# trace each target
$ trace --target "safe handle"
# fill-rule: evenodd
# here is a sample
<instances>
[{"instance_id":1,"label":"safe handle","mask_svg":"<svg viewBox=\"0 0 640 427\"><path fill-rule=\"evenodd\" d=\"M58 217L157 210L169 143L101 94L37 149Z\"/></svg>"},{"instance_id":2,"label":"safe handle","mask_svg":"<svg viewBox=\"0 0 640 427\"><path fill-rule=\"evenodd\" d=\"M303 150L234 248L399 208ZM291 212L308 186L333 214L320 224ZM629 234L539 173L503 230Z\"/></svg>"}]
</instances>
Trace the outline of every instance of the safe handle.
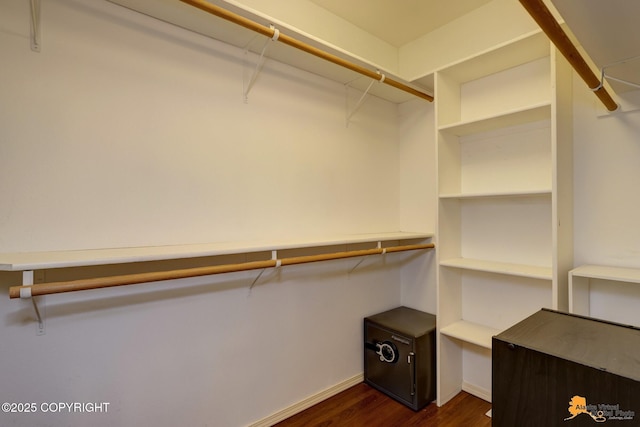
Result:
<instances>
[{"instance_id":1,"label":"safe handle","mask_svg":"<svg viewBox=\"0 0 640 427\"><path fill-rule=\"evenodd\" d=\"M414 396L416 392L416 374L415 353L410 351L407 357L407 361L409 365L411 380L411 396Z\"/></svg>"}]
</instances>

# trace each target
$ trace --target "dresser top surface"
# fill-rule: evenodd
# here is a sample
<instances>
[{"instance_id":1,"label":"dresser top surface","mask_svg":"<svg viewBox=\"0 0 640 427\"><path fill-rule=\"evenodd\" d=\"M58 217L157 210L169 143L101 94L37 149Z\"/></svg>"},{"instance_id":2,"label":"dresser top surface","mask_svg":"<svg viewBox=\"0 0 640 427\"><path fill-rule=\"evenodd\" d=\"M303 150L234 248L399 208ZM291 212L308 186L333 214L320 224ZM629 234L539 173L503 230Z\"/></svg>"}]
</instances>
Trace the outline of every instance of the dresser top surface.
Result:
<instances>
[{"instance_id":1,"label":"dresser top surface","mask_svg":"<svg viewBox=\"0 0 640 427\"><path fill-rule=\"evenodd\" d=\"M494 340L502 341L526 348L555 356L591 367L638 380L640 380L640 329L630 326L543 309L494 337Z\"/></svg>"}]
</instances>

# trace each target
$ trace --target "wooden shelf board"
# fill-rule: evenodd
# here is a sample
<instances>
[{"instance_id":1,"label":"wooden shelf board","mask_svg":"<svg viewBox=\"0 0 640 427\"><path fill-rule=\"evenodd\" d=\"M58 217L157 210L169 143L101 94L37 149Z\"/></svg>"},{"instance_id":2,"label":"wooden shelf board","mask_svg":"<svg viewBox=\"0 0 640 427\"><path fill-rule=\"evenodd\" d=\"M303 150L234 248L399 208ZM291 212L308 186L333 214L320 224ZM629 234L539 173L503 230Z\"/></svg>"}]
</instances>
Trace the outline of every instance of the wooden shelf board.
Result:
<instances>
[{"instance_id":1,"label":"wooden shelf board","mask_svg":"<svg viewBox=\"0 0 640 427\"><path fill-rule=\"evenodd\" d=\"M598 279L636 283L640 283L640 269L620 267L593 265L583 265L570 271L570 274L575 277L581 277Z\"/></svg>"},{"instance_id":2,"label":"wooden shelf board","mask_svg":"<svg viewBox=\"0 0 640 427\"><path fill-rule=\"evenodd\" d=\"M481 325L463 320L462 320L440 329L441 334L488 349L492 349L492 337L500 333L500 330Z\"/></svg>"},{"instance_id":3,"label":"wooden shelf board","mask_svg":"<svg viewBox=\"0 0 640 427\"><path fill-rule=\"evenodd\" d=\"M440 261L441 266L501 274L538 279L545 280L551 280L553 275L551 267L546 267L490 261L464 258L453 258Z\"/></svg>"},{"instance_id":4,"label":"wooden shelf board","mask_svg":"<svg viewBox=\"0 0 640 427\"><path fill-rule=\"evenodd\" d=\"M439 199L461 199L484 198L499 198L522 197L551 197L552 189L533 189L531 190L503 191L472 193L450 193L440 194Z\"/></svg>"},{"instance_id":5,"label":"wooden shelf board","mask_svg":"<svg viewBox=\"0 0 640 427\"><path fill-rule=\"evenodd\" d=\"M551 110L551 102L544 102L537 104L528 106L507 111L501 114L478 118L470 120L465 120L458 122L444 125L439 127L440 131L458 136L462 136L494 130L513 126L545 120L550 118Z\"/></svg>"},{"instance_id":6,"label":"wooden shelf board","mask_svg":"<svg viewBox=\"0 0 640 427\"><path fill-rule=\"evenodd\" d=\"M392 232L345 235L295 240L240 242L227 242L160 246L116 248L16 253L6 253L0 254L0 271L18 271L98 265L116 264L202 257L267 251L340 245L374 242L427 239L433 237L433 233Z\"/></svg>"},{"instance_id":7,"label":"wooden shelf board","mask_svg":"<svg viewBox=\"0 0 640 427\"><path fill-rule=\"evenodd\" d=\"M544 33L539 29L515 39L508 41L485 51L480 52L437 70L453 78L461 84L523 64L550 55L550 42Z\"/></svg>"}]
</instances>

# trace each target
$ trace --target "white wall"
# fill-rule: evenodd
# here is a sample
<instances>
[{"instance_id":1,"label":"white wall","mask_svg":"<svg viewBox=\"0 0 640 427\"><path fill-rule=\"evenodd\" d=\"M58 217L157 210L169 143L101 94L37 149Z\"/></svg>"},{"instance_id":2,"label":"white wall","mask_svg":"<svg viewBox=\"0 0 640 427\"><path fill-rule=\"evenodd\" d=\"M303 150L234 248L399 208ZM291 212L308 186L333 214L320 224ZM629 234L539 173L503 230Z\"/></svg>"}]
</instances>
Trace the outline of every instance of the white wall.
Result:
<instances>
[{"instance_id":1,"label":"white wall","mask_svg":"<svg viewBox=\"0 0 640 427\"><path fill-rule=\"evenodd\" d=\"M356 262L341 261L286 268L263 276L253 289L248 288L257 274L236 274L74 294L47 296L40 304L46 312L46 336L36 336L33 310L28 301L0 299L2 322L0 355L5 363L0 372L2 402L35 402L38 406L50 402L110 402L109 412L105 414L0 414L2 426L127 426L148 425L165 426L188 425L230 426L247 425L362 372L362 317L400 304L398 266L375 263L361 265L353 274L347 274Z\"/></svg>"},{"instance_id":2,"label":"white wall","mask_svg":"<svg viewBox=\"0 0 640 427\"><path fill-rule=\"evenodd\" d=\"M434 105L420 100L414 100L399 105L399 114L400 171L399 176L400 218L401 230L423 230L426 224L433 225L435 230L436 216L435 201L437 200L434 116ZM402 304L413 308L436 314L436 278L435 251L431 251L425 256L410 257L402 270Z\"/></svg>"},{"instance_id":3,"label":"white wall","mask_svg":"<svg viewBox=\"0 0 640 427\"><path fill-rule=\"evenodd\" d=\"M637 214L640 209L640 193L637 188L640 178L639 162L640 158L640 107L634 111L615 113L608 113L582 81L575 78L574 98L575 202L575 264L592 263L640 268L640 228Z\"/></svg>"},{"instance_id":4,"label":"white wall","mask_svg":"<svg viewBox=\"0 0 640 427\"><path fill-rule=\"evenodd\" d=\"M576 77L574 85L574 237L574 265L593 264L640 268L640 227L637 214L640 210L640 193L637 186L640 181L640 101L640 90L625 94L625 98L637 100L618 113L608 113L597 98L586 87L583 81ZM591 315L597 317L640 326L640 314L637 307L640 302L640 292L635 284L619 283L591 280ZM616 100L628 105L616 96Z\"/></svg>"},{"instance_id":5,"label":"white wall","mask_svg":"<svg viewBox=\"0 0 640 427\"><path fill-rule=\"evenodd\" d=\"M397 117L399 107L371 96L346 128L343 85L268 61L245 105L242 101L242 51L152 20L102 0L48 0L42 6L42 53L30 52L28 2L11 0L0 5L0 100L0 252L55 250L264 239L397 230L408 223L429 232L434 229L428 203L418 202L427 219L424 223L401 210L400 184L411 179L402 168L406 143L417 143L411 122ZM420 306L429 307L429 293L419 289L428 273L404 274L401 261L421 264L414 256L397 255L367 260L350 274L354 259L293 267L264 275L252 290L253 272L47 297L40 302L46 313L46 336L36 336L31 304L0 297L0 360L0 402L110 402L108 414L0 414L1 426L116 425L196 425L239 426L248 424L362 372L362 317L401 304L401 288L408 287L421 296ZM415 104L403 107L403 117L429 117L429 110ZM20 275L0 273L0 290L5 296L9 285L20 283ZM46 271L47 279L73 273Z\"/></svg>"},{"instance_id":6,"label":"white wall","mask_svg":"<svg viewBox=\"0 0 640 427\"><path fill-rule=\"evenodd\" d=\"M344 119L344 93L341 85L268 62L250 94L249 104L242 103L243 56L241 51L134 14L112 4L66 0L43 5L43 52L37 55L28 49L28 11L25 3L14 0L4 15L3 52L2 82L3 113L1 117L3 166L0 175L0 191L5 197L0 232L1 251L51 250L256 239L295 236L396 230L399 224L397 194L396 106L372 97L346 129Z\"/></svg>"}]
</instances>

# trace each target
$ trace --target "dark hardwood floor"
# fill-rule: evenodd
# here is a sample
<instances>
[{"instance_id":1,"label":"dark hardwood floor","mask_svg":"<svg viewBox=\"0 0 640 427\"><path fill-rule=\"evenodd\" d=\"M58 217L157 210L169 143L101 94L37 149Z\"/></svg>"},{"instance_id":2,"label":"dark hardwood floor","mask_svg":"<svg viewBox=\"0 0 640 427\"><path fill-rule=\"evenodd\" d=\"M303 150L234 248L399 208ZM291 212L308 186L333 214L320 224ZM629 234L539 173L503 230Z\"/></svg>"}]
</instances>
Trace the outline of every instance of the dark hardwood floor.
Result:
<instances>
[{"instance_id":1,"label":"dark hardwood floor","mask_svg":"<svg viewBox=\"0 0 640 427\"><path fill-rule=\"evenodd\" d=\"M278 427L289 427L352 426L357 427L361 426L372 427L380 426L391 427L421 426L438 427L491 427L491 418L484 415L491 407L490 403L464 392L459 394L445 405L439 408L433 402L421 410L416 412L390 398L382 393L365 384L361 383L342 392L276 425Z\"/></svg>"}]
</instances>

